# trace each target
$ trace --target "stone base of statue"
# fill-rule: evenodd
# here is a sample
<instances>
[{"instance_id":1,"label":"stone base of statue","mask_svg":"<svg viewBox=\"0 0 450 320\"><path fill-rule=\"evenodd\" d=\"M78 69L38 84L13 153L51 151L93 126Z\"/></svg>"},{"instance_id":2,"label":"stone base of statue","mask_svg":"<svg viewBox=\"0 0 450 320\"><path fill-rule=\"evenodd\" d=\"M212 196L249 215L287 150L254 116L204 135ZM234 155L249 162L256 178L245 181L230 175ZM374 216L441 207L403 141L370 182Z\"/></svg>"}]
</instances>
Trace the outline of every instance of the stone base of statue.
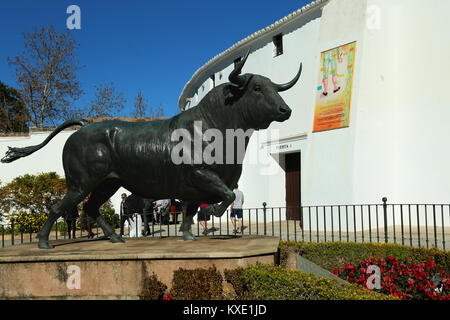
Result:
<instances>
[{"instance_id":1,"label":"stone base of statue","mask_svg":"<svg viewBox=\"0 0 450 320\"><path fill-rule=\"evenodd\" d=\"M185 269L206 268L214 266L223 274L224 270L261 262L274 265L278 260L278 252L279 238L256 236L238 238L212 237L201 237L196 241L185 241L181 238L146 238L126 239L125 243L112 243L105 239L85 240L71 240L51 241L55 248L50 250L38 249L36 243L24 244L0 249L0 299L138 299L145 279L155 273L159 279L170 288L172 284L173 271L181 267Z\"/></svg>"}]
</instances>

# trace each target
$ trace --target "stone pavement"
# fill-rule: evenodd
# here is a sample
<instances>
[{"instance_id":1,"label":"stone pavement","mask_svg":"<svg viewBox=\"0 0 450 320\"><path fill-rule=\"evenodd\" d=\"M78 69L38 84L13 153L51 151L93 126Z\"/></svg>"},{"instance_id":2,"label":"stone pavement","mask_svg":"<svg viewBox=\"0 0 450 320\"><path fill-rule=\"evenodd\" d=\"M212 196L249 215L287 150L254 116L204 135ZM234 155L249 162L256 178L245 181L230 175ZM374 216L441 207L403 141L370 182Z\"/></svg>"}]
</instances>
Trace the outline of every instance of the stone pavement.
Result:
<instances>
[{"instance_id":1,"label":"stone pavement","mask_svg":"<svg viewBox=\"0 0 450 320\"><path fill-rule=\"evenodd\" d=\"M57 261L97 260L146 259L178 259L233 258L239 258L259 255L272 254L278 250L279 239L275 237L247 236L242 238L219 236L200 238L196 241L185 241L181 238L125 238L125 243L111 243L108 239L59 240L50 242L56 247L52 249L39 249L35 243L31 243L12 246L0 250L0 263L11 262Z\"/></svg>"}]
</instances>

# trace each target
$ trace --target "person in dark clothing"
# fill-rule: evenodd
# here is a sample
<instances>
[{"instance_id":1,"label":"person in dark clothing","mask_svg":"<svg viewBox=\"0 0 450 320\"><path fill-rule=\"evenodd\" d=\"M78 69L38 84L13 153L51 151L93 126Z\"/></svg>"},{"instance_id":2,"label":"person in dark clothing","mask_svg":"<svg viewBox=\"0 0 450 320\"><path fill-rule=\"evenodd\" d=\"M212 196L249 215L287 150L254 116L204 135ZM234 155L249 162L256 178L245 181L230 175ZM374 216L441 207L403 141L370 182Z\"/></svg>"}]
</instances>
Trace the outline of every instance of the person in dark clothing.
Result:
<instances>
[{"instance_id":1,"label":"person in dark clothing","mask_svg":"<svg viewBox=\"0 0 450 320\"><path fill-rule=\"evenodd\" d=\"M154 203L153 199L143 199L144 205L143 211L144 229L144 236L147 236L151 234L149 224L151 222L153 214L154 207Z\"/></svg>"},{"instance_id":2,"label":"person in dark clothing","mask_svg":"<svg viewBox=\"0 0 450 320\"><path fill-rule=\"evenodd\" d=\"M161 206L160 211L160 224L168 224L169 222L170 215L171 199L164 199Z\"/></svg>"},{"instance_id":3,"label":"person in dark clothing","mask_svg":"<svg viewBox=\"0 0 450 320\"><path fill-rule=\"evenodd\" d=\"M80 218L81 228L87 231L88 233L88 239L91 238L92 238L96 235L92 230L92 225L95 221L90 217L87 215L86 208L87 203L89 199L89 197L86 197L83 202L82 213L81 212Z\"/></svg>"},{"instance_id":4,"label":"person in dark clothing","mask_svg":"<svg viewBox=\"0 0 450 320\"><path fill-rule=\"evenodd\" d=\"M181 204L182 216L183 222L186 218L187 210L187 208L189 204L189 202L184 200L182 200ZM182 232L181 227L180 225L179 233L180 232Z\"/></svg>"},{"instance_id":5,"label":"person in dark clothing","mask_svg":"<svg viewBox=\"0 0 450 320\"><path fill-rule=\"evenodd\" d=\"M74 207L71 211L66 212L64 219L67 224L68 228L68 234L70 240L73 236L73 239L75 239L76 227L76 223L77 219L79 216L78 207Z\"/></svg>"},{"instance_id":6,"label":"person in dark clothing","mask_svg":"<svg viewBox=\"0 0 450 320\"><path fill-rule=\"evenodd\" d=\"M125 212L125 208L124 207L126 198L127 200L127 195L124 193L123 192L121 196L122 200L120 206L120 236L123 236L124 234L124 224L126 220L127 222L128 217Z\"/></svg>"},{"instance_id":7,"label":"person in dark clothing","mask_svg":"<svg viewBox=\"0 0 450 320\"><path fill-rule=\"evenodd\" d=\"M200 204L199 208L200 208L197 218L197 219L202 227L203 227L203 231L202 234L206 236L208 232L207 225L207 221L209 221L211 216L206 213L206 207L207 209L210 205L211 204L202 203L204 204Z\"/></svg>"}]
</instances>

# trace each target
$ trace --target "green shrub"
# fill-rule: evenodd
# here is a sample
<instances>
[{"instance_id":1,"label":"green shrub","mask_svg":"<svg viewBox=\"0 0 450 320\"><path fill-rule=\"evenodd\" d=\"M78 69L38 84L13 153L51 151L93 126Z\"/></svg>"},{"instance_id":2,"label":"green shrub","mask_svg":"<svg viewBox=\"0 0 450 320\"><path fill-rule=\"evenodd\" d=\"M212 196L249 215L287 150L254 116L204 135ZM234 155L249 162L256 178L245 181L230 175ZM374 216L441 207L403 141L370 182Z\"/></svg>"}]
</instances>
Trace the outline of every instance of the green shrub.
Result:
<instances>
[{"instance_id":1,"label":"green shrub","mask_svg":"<svg viewBox=\"0 0 450 320\"><path fill-rule=\"evenodd\" d=\"M174 300L215 300L223 298L223 290L222 283L223 279L221 273L214 267L207 269L198 268L190 270L179 268L178 270L174 271L172 283L171 295Z\"/></svg>"},{"instance_id":2,"label":"green shrub","mask_svg":"<svg viewBox=\"0 0 450 320\"><path fill-rule=\"evenodd\" d=\"M120 227L120 219L119 215L115 214L115 212L114 208L113 208L108 205L109 206L104 206L100 208L100 213L106 222L114 228L116 228Z\"/></svg>"},{"instance_id":3,"label":"green shrub","mask_svg":"<svg viewBox=\"0 0 450 320\"><path fill-rule=\"evenodd\" d=\"M1 230L0 230L2 234L6 235L10 235L12 233L12 229L10 225L6 226L1 226ZM16 226L14 228L14 234L16 235L20 234L20 231L16 224Z\"/></svg>"},{"instance_id":4,"label":"green shrub","mask_svg":"<svg viewBox=\"0 0 450 320\"><path fill-rule=\"evenodd\" d=\"M356 300L392 300L396 299L385 295L370 291L364 288L351 284L341 284L337 280L318 277L313 274L307 274L297 270L291 270L278 266L274 266L262 264L258 264L254 266L250 265L245 268L238 268L239 271L235 271L233 276L240 276L242 281L227 277L227 281L233 280L232 284L236 292L237 299L241 299L246 298L254 300ZM229 270L226 274L230 275Z\"/></svg>"},{"instance_id":5,"label":"green shrub","mask_svg":"<svg viewBox=\"0 0 450 320\"><path fill-rule=\"evenodd\" d=\"M19 211L13 215L15 226L15 230L25 233L38 232L42 227L47 219L46 215L41 213L33 212L27 213L29 212Z\"/></svg>"},{"instance_id":6,"label":"green shrub","mask_svg":"<svg viewBox=\"0 0 450 320\"><path fill-rule=\"evenodd\" d=\"M280 265L286 265L287 256L289 252L301 253L303 257L324 268L331 272L334 268L341 268L347 263L354 265L358 265L360 261L369 259L373 257L376 259L384 258L388 256L397 257L400 261L406 258L415 263L424 263L430 259L436 263L438 269L442 269L448 271L450 270L450 251L440 250L435 248L429 249L420 247L412 247L396 244L337 242L315 243L298 242L290 241L280 241Z\"/></svg>"},{"instance_id":7,"label":"green shrub","mask_svg":"<svg viewBox=\"0 0 450 320\"><path fill-rule=\"evenodd\" d=\"M62 221L58 221L57 224L58 232L60 236L64 236L64 235L68 236L68 228L67 224L63 219ZM53 224L51 230L52 232L56 230L56 224L57 223Z\"/></svg>"},{"instance_id":8,"label":"green shrub","mask_svg":"<svg viewBox=\"0 0 450 320\"><path fill-rule=\"evenodd\" d=\"M244 270L242 267L230 270L224 270L224 277L227 282L231 284L234 290L234 296L229 298L237 300L242 300L253 299L254 295L251 288L249 287L247 282L244 279Z\"/></svg>"},{"instance_id":9,"label":"green shrub","mask_svg":"<svg viewBox=\"0 0 450 320\"><path fill-rule=\"evenodd\" d=\"M53 224L51 228L51 231L55 231L57 228L57 230L60 235L64 235L64 233L67 233L67 224L63 221L58 221L58 222Z\"/></svg>"},{"instance_id":10,"label":"green shrub","mask_svg":"<svg viewBox=\"0 0 450 320\"><path fill-rule=\"evenodd\" d=\"M152 276L145 278L144 281L142 289L140 295L140 299L145 300L162 300L167 289L167 286L159 280L155 274L153 272Z\"/></svg>"},{"instance_id":11,"label":"green shrub","mask_svg":"<svg viewBox=\"0 0 450 320\"><path fill-rule=\"evenodd\" d=\"M6 212L18 213L21 211L36 213L48 214L52 206L63 198L66 192L66 184L65 179L60 177L56 172L50 172L34 175L26 174L15 178L10 182L0 188L0 214Z\"/></svg>"}]
</instances>

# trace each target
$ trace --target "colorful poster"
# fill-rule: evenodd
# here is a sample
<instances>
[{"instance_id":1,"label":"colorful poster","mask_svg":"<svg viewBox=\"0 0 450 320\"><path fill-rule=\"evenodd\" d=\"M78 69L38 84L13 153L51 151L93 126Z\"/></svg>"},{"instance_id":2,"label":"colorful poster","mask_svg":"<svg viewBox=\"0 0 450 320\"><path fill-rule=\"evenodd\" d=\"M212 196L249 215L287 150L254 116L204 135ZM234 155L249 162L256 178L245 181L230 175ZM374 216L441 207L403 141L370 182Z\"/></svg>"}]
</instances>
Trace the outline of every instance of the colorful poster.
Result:
<instances>
[{"instance_id":1,"label":"colorful poster","mask_svg":"<svg viewBox=\"0 0 450 320\"><path fill-rule=\"evenodd\" d=\"M356 41L348 44L322 52L320 62L320 69L317 86L313 132L349 127L351 97L355 56L356 50Z\"/></svg>"}]
</instances>

